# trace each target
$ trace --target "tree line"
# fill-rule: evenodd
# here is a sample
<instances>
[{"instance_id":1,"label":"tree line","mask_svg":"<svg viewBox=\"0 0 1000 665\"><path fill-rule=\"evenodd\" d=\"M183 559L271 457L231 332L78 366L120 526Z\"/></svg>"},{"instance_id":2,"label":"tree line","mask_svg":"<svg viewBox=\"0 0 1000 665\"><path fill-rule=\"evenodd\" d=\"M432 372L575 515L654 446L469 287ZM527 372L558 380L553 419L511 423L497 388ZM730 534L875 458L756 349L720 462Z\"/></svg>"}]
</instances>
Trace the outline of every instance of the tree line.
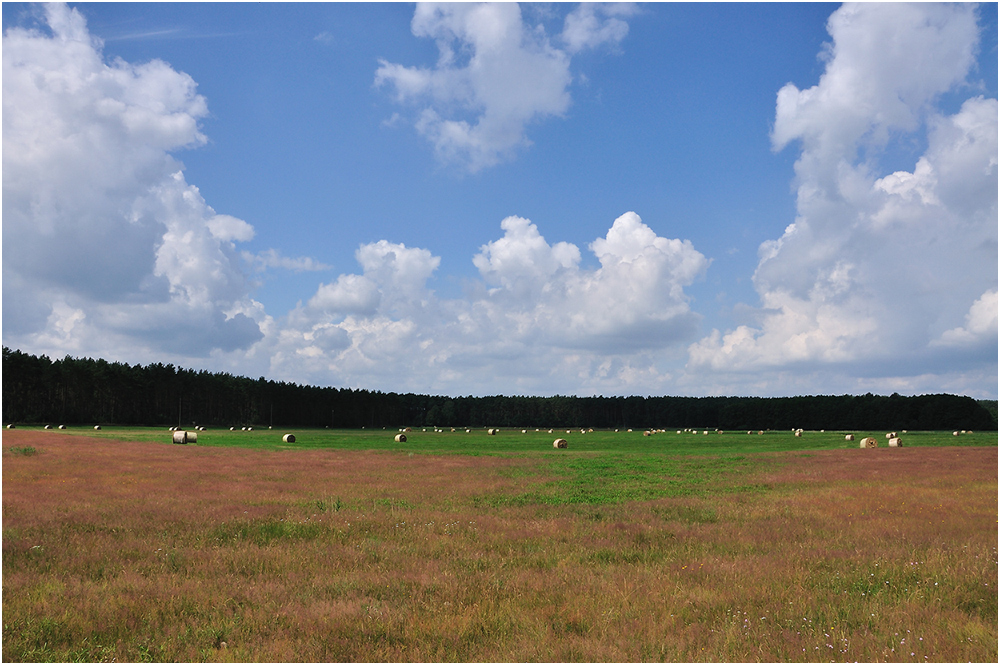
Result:
<instances>
[{"instance_id":1,"label":"tree line","mask_svg":"<svg viewBox=\"0 0 1000 665\"><path fill-rule=\"evenodd\" d=\"M199 371L155 363L144 366L67 356L59 361L3 347L2 376L3 422L79 424L249 426L368 428L415 426L651 428L713 427L723 429L939 430L946 429L988 430L997 428L997 402L946 394L911 396L855 395L764 398L760 397L601 396L589 397L563 396L538 397L520 396L451 397L314 386Z\"/></svg>"}]
</instances>

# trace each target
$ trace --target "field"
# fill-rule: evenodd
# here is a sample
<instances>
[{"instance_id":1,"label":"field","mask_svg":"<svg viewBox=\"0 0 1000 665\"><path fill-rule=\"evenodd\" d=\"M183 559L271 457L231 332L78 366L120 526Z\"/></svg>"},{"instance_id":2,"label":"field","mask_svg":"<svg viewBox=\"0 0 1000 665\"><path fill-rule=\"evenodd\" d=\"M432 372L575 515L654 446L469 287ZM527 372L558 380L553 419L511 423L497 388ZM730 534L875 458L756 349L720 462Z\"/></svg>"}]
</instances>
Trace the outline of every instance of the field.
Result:
<instances>
[{"instance_id":1,"label":"field","mask_svg":"<svg viewBox=\"0 0 1000 665\"><path fill-rule=\"evenodd\" d=\"M394 431L274 430L199 432L198 445L172 445L166 428L50 431L23 427L3 433L3 661L794 661L997 662L997 434L906 433L903 448L885 448L885 432L854 432L877 437L881 447L862 451L841 432L689 433L503 431L499 434L415 428L406 443L393 442ZM557 435L570 441L565 451L551 448ZM296 434L294 445L280 442L285 431Z\"/></svg>"}]
</instances>

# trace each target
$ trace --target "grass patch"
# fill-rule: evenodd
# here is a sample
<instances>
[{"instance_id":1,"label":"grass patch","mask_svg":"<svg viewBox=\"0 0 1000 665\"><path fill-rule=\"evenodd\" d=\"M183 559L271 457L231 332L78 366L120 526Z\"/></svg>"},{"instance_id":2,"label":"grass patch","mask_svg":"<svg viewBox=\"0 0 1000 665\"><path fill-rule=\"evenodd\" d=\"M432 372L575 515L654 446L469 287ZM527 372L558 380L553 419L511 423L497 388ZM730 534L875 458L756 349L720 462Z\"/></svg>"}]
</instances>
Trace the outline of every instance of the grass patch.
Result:
<instances>
[{"instance_id":1,"label":"grass patch","mask_svg":"<svg viewBox=\"0 0 1000 665\"><path fill-rule=\"evenodd\" d=\"M9 454L28 457L36 455L40 452L35 447L29 446L14 446L7 448Z\"/></svg>"},{"instance_id":2,"label":"grass patch","mask_svg":"<svg viewBox=\"0 0 1000 665\"><path fill-rule=\"evenodd\" d=\"M366 438L338 432L342 445L279 451L264 434L257 449L229 445L183 446L168 445L163 432L147 432L148 440L73 437L47 431L34 440L21 427L8 444L45 446L45 463L3 464L3 652L6 660L317 662L842 661L997 662L997 451L986 435L981 446L841 449L833 433L810 448L783 453L766 448L798 444L791 435L714 437L582 435L566 450L552 450L550 434L474 435L453 450L448 434L414 432L415 449L365 447Z\"/></svg>"}]
</instances>

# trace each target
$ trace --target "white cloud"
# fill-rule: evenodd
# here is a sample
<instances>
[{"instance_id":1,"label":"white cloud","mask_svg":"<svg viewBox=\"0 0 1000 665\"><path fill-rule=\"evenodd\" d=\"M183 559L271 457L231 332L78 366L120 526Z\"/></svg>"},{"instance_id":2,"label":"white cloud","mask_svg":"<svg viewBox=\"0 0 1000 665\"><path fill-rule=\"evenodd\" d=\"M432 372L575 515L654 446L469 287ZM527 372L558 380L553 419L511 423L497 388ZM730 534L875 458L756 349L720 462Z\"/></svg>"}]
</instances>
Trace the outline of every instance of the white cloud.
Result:
<instances>
[{"instance_id":1,"label":"white cloud","mask_svg":"<svg viewBox=\"0 0 1000 665\"><path fill-rule=\"evenodd\" d=\"M595 269L580 269L580 250L565 241L550 245L530 220L511 216L500 222L504 236L483 246L473 260L483 279L469 284L465 298L439 299L426 283L441 261L426 250L381 241L360 247L356 254L363 275L340 275L333 283L321 285L312 299L289 315L273 357L272 372L278 375L336 375L348 384L417 391L496 390L497 381L533 392L618 391L670 378L657 365L692 336L700 318L692 312L683 289L705 271L709 262L687 242L660 237L633 212L617 218L606 236L590 244L601 265ZM324 350L313 340L317 334L330 336L336 328L338 346Z\"/></svg>"},{"instance_id":2,"label":"white cloud","mask_svg":"<svg viewBox=\"0 0 1000 665\"><path fill-rule=\"evenodd\" d=\"M778 94L773 140L776 150L800 140L802 152L795 166L798 216L779 239L762 243L754 283L761 300L757 325L744 325L725 333L717 331L689 347L689 372L770 372L771 379L790 370L816 378L816 372L911 377L950 371L947 360L956 356L935 356L934 348L991 333L992 343L979 347L978 362L996 365L995 323L989 328L989 294L997 291L997 100L970 97L954 115L944 115L934 106L938 97L963 85L978 41L974 7L963 5L861 4L844 6L832 15L827 25L833 38L826 69L818 85L803 91L788 83ZM894 139L926 136L927 148L911 170L878 175L878 158ZM968 314L966 327L955 327Z\"/></svg>"},{"instance_id":3,"label":"white cloud","mask_svg":"<svg viewBox=\"0 0 1000 665\"><path fill-rule=\"evenodd\" d=\"M460 164L472 173L511 158L517 150L531 144L525 130L531 122L564 114L570 104L570 53L609 42L618 44L627 32L627 24L617 16L629 15L630 9L583 6L568 16L562 38L567 44L566 52L552 45L542 26L530 26L523 21L520 7L514 3L419 3L410 26L415 37L434 38L440 55L434 68L406 66L381 60L375 79L376 86L392 85L397 102L414 105L418 110L414 124L418 132L430 140L441 162Z\"/></svg>"},{"instance_id":4,"label":"white cloud","mask_svg":"<svg viewBox=\"0 0 1000 665\"><path fill-rule=\"evenodd\" d=\"M945 346L968 346L983 342L992 343L997 342L998 330L998 290L989 290L973 303L966 315L966 325L945 331L934 344Z\"/></svg>"},{"instance_id":5,"label":"white cloud","mask_svg":"<svg viewBox=\"0 0 1000 665\"><path fill-rule=\"evenodd\" d=\"M214 349L240 349L260 338L266 317L248 296L249 283L240 268L235 243L253 238L253 227L238 218L217 214L185 178L171 151L205 144L197 122L208 112L192 78L157 60L138 65L104 61L101 42L90 36L81 13L60 3L43 6L50 34L11 27L3 36L3 208L4 236L3 279L4 313L23 312L29 316L5 327L5 342L47 352L101 353L112 347L123 353L167 352L200 357Z\"/></svg>"},{"instance_id":6,"label":"white cloud","mask_svg":"<svg viewBox=\"0 0 1000 665\"><path fill-rule=\"evenodd\" d=\"M635 7L630 3L582 3L566 16L561 38L570 53L576 53L587 48L596 48L606 44L617 45L628 35L628 24L621 17L629 17L636 13Z\"/></svg>"}]
</instances>

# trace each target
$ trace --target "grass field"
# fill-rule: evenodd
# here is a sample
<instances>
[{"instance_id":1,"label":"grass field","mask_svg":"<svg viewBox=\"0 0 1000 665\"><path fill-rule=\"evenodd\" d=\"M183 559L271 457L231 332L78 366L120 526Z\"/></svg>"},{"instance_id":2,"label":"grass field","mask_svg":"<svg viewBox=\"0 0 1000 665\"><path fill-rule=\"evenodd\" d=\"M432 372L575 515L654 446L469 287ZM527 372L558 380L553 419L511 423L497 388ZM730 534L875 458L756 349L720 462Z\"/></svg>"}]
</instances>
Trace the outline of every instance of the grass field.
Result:
<instances>
[{"instance_id":1,"label":"grass field","mask_svg":"<svg viewBox=\"0 0 1000 665\"><path fill-rule=\"evenodd\" d=\"M885 432L853 432L878 438L881 448L862 451L841 432L689 433L501 431L413 429L405 444L392 441L396 431L272 430L199 432L198 445L172 445L166 428L49 431L21 427L3 434L3 661L73 661L816 661L997 662L997 434L904 433L904 448L885 448ZM565 451L551 448L557 435L570 441ZM285 432L296 434L296 444L281 443Z\"/></svg>"}]
</instances>

